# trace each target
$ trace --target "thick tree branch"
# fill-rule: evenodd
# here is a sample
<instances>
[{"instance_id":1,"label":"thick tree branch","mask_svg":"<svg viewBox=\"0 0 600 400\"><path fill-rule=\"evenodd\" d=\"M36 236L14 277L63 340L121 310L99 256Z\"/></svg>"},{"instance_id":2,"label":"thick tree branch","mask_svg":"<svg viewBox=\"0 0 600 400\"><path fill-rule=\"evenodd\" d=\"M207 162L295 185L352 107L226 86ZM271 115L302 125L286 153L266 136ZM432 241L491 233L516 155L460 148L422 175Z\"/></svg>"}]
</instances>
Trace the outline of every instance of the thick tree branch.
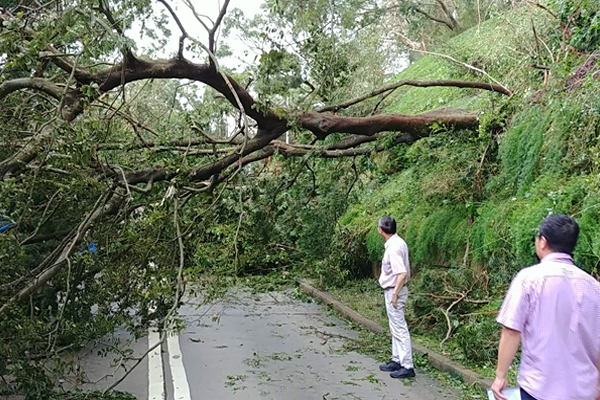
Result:
<instances>
[{"instance_id":1,"label":"thick tree branch","mask_svg":"<svg viewBox=\"0 0 600 400\"><path fill-rule=\"evenodd\" d=\"M47 51L39 53L41 58L47 58L59 68L70 74L74 70L74 77L79 83L84 84L88 84L92 82L92 76L89 71L81 67L77 67L72 63L68 60L68 55L63 54L48 44L46 47Z\"/></svg>"},{"instance_id":2,"label":"thick tree branch","mask_svg":"<svg viewBox=\"0 0 600 400\"><path fill-rule=\"evenodd\" d=\"M416 115L400 115L396 114L386 115L379 115L368 117L347 117L323 114L315 112L307 112L298 116L298 122L304 128L314 133L317 138L322 139L333 133L347 133L370 136L382 131L399 131L422 135L429 134L432 124L436 123L453 126L459 129L475 128L478 124L478 117L477 113L453 109L440 109Z\"/></svg>"},{"instance_id":3,"label":"thick tree branch","mask_svg":"<svg viewBox=\"0 0 600 400\"><path fill-rule=\"evenodd\" d=\"M31 89L41 91L60 101L62 94L62 90L49 80L41 78L18 78L3 82L0 86L0 99L2 99L13 92L24 89Z\"/></svg>"},{"instance_id":4,"label":"thick tree branch","mask_svg":"<svg viewBox=\"0 0 600 400\"><path fill-rule=\"evenodd\" d=\"M182 79L188 79L204 83L223 94L234 107L238 108L235 96L237 95L245 113L257 122L259 126L268 129L276 125L281 125L286 123L272 111L259 111L254 108L255 101L246 89L229 76L226 75L235 93L231 91L222 75L209 64L196 64L183 59L174 59L166 61L153 61L141 60L134 57L130 57L121 63L107 69L100 71L93 76L93 81L97 82L101 92L107 92L121 85L123 78L124 84L140 80L156 78L165 79L171 78Z\"/></svg>"},{"instance_id":5,"label":"thick tree branch","mask_svg":"<svg viewBox=\"0 0 600 400\"><path fill-rule=\"evenodd\" d=\"M323 148L297 147L283 144L283 142L273 141L288 129L286 126L272 132L260 134L249 140L241 153L242 160L238 151L198 167L187 175L192 182L204 181L233 165L237 162L241 162L241 166L266 158L276 151L291 156L303 156L312 152L320 157L331 158L364 155L390 147L354 148L361 144L374 141L380 138L379 132L392 131L400 131L406 133L395 138L389 145L393 146L402 143L410 144L423 137L430 136L433 132L430 126L434 123L450 125L460 129L472 128L478 126L478 118L476 113L450 109L442 109L413 116L395 115L388 115L360 118L332 116L313 112L302 114L299 119L300 124L305 128L313 131L318 138L322 139L332 133L339 132L356 134ZM125 178L130 186L151 181L158 182L172 179L178 173L164 169L151 169L128 173ZM260 150L259 154L252 154Z\"/></svg>"},{"instance_id":6,"label":"thick tree branch","mask_svg":"<svg viewBox=\"0 0 600 400\"><path fill-rule=\"evenodd\" d=\"M8 176L14 175L36 158L41 149L49 143L51 139L51 134L54 128L55 123L55 119L52 119L43 126L38 133L31 138L24 147L8 158L0 162L0 181L2 181Z\"/></svg>"},{"instance_id":7,"label":"thick tree branch","mask_svg":"<svg viewBox=\"0 0 600 400\"><path fill-rule=\"evenodd\" d=\"M380 145L369 147L349 147L345 149L340 149L316 148L311 150L288 145L283 142L276 141L265 149L266 152L271 148L282 155L302 157L310 154L319 158L334 158L351 157L370 154L383 151L400 144L411 144L423 137L410 134L403 134L395 137L385 145ZM357 137L363 139L369 139L362 142L364 143L374 141L381 137L377 135L368 137L370 136Z\"/></svg>"}]
</instances>

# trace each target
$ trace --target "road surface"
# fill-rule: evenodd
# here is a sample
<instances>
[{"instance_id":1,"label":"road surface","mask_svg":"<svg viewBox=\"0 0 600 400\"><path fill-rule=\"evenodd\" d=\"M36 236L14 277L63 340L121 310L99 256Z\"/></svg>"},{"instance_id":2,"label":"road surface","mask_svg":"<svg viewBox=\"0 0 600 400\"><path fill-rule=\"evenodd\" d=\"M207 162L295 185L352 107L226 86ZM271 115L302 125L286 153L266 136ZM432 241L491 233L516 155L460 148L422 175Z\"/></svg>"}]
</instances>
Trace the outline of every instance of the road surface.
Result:
<instances>
[{"instance_id":1,"label":"road surface","mask_svg":"<svg viewBox=\"0 0 600 400\"><path fill-rule=\"evenodd\" d=\"M185 329L177 335L170 335L163 345L152 352L117 388L134 394L138 399L149 400L260 399L320 399L408 399L421 400L454 399L457 395L423 373L418 373L416 379L405 382L390 378L389 374L378 371L378 361L364 355L344 350L344 343L350 338L356 338L357 334L348 328L345 322L326 314L320 305L292 299L289 291L252 295L242 290L236 290L221 301L208 305L199 306L192 301L181 308L179 312L185 323ZM82 359L89 380L98 380L94 388L106 387L124 374L110 365L112 357L100 357L92 350ZM159 338L158 333L150 332L149 336L134 342L133 349L136 356L145 353Z\"/></svg>"}]
</instances>

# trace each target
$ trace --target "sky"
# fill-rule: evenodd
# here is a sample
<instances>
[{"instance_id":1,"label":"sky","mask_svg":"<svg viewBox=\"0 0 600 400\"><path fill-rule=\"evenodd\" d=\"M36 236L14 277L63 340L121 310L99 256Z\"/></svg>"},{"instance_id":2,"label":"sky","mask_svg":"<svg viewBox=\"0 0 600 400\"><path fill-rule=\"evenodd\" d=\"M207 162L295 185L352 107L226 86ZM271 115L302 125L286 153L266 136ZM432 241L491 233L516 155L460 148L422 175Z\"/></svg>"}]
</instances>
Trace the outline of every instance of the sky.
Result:
<instances>
[{"instance_id":1,"label":"sky","mask_svg":"<svg viewBox=\"0 0 600 400\"><path fill-rule=\"evenodd\" d=\"M208 36L205 29L197 20L189 8L180 0L171 0L169 1L187 32L208 46ZM251 18L261 11L261 6L265 0L231 0L228 7L228 13L235 8L242 10L246 18ZM175 54L178 49L178 40L181 32L170 14L168 26L173 35L168 39L167 45L156 56L167 58ZM191 0L197 12L208 16L214 21L218 15L223 1L217 0ZM237 55L244 54L244 50L249 51L250 57L254 57L253 51L238 38L235 33L225 39L233 54ZM152 41L149 37L139 38L141 22L136 22L127 36L135 40L141 49L151 46ZM240 66L242 62L234 56L218 60L220 64L232 69ZM202 62L207 54L193 54L189 52L184 54L187 59L196 62ZM168 12L162 3L153 2L156 16L162 11ZM206 23L211 27L210 21ZM219 37L222 43L223 38Z\"/></svg>"}]
</instances>

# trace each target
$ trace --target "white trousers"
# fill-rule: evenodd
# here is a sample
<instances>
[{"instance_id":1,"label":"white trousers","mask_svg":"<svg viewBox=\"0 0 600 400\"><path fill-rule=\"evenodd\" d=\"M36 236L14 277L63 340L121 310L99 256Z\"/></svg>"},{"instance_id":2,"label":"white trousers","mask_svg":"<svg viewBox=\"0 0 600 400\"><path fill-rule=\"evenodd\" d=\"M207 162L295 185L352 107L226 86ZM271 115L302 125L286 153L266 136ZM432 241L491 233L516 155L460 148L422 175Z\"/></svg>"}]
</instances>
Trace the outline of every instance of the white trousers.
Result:
<instances>
[{"instance_id":1,"label":"white trousers","mask_svg":"<svg viewBox=\"0 0 600 400\"><path fill-rule=\"evenodd\" d=\"M400 363L402 367L409 369L414 367L412 356L412 348L410 336L404 313L408 295L408 289L405 285L399 292L396 309L392 304L393 288L385 289L384 291L385 301L390 330L392 338L392 361Z\"/></svg>"}]
</instances>

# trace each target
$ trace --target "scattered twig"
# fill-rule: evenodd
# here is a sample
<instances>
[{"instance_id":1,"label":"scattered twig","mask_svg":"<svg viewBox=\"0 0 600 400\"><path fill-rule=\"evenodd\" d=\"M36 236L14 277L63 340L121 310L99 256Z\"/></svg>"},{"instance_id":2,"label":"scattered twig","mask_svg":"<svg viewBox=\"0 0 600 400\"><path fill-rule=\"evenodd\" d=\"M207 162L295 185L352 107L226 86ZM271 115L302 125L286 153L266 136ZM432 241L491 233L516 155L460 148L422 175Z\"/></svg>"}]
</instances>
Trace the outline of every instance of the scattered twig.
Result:
<instances>
[{"instance_id":1,"label":"scattered twig","mask_svg":"<svg viewBox=\"0 0 600 400\"><path fill-rule=\"evenodd\" d=\"M556 58L557 62L560 61L562 53L567 51L566 50L566 44L567 38L571 36L572 34L569 28L574 18L577 18L580 14L582 10L580 7L578 10L571 14L568 18L567 23L564 27L563 31L562 36L561 46L558 54Z\"/></svg>"},{"instance_id":2,"label":"scattered twig","mask_svg":"<svg viewBox=\"0 0 600 400\"><path fill-rule=\"evenodd\" d=\"M57 114L59 117L64 119L64 116L62 115L62 111L64 104L67 91L68 93L69 87L74 76L75 72L81 52L76 56L73 67L73 69L72 69L69 77L65 85L64 89L60 98L59 104L57 110Z\"/></svg>"},{"instance_id":3,"label":"scattered twig","mask_svg":"<svg viewBox=\"0 0 600 400\"><path fill-rule=\"evenodd\" d=\"M40 229L50 218L54 213L57 210L58 206L54 208L54 209L46 219L46 215L48 210L54 199L57 195L61 193L61 190L57 190L51 197L47 203L45 207L39 222L33 232L25 239L20 243L21 247L24 243L28 242L36 236Z\"/></svg>"},{"instance_id":4,"label":"scattered twig","mask_svg":"<svg viewBox=\"0 0 600 400\"><path fill-rule=\"evenodd\" d=\"M478 18L478 33L480 30L481 25L482 21L481 14L481 9L480 0L477 0L477 4Z\"/></svg>"}]
</instances>

